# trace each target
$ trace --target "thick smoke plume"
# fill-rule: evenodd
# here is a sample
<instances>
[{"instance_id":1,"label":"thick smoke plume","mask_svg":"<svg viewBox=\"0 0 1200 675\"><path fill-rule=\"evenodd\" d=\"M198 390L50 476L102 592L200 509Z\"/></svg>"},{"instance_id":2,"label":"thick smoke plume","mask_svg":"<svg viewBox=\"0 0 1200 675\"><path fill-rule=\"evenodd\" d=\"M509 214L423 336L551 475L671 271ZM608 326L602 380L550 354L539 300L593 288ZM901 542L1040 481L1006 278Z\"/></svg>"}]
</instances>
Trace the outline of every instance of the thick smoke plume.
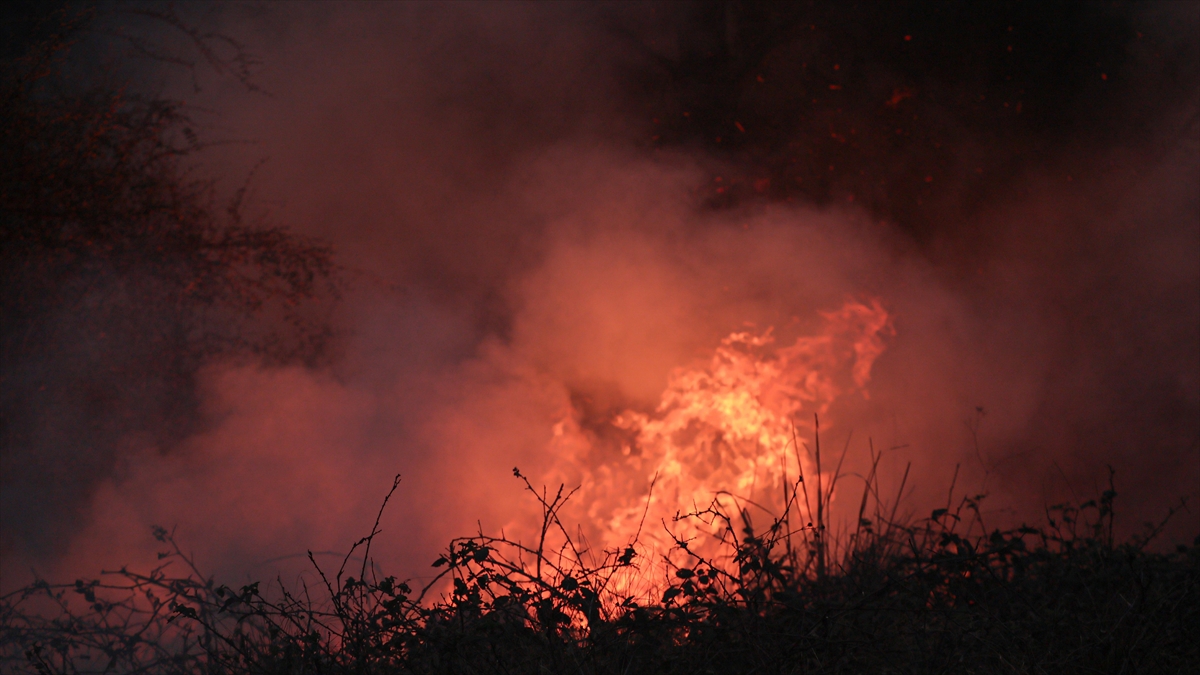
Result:
<instances>
[{"instance_id":1,"label":"thick smoke plume","mask_svg":"<svg viewBox=\"0 0 1200 675\"><path fill-rule=\"evenodd\" d=\"M500 4L234 5L183 17L194 26L233 36L261 61L252 78L265 95L218 73L166 77L166 90L209 112L210 137L244 141L209 149L201 166L234 191L249 177L249 205L267 219L333 243L350 280L335 318L338 338L332 358L316 367L210 362L199 380L195 431L166 448L129 433L113 465L96 469L81 459L76 519L46 523L58 548L5 536L4 587L22 583L30 566L48 575L80 574L152 558L151 524L173 527L204 568L240 579L303 569L306 550L342 552L367 530L394 473L404 475L374 551L396 571L420 576L448 538L477 529L519 531L532 506L511 474L514 465L536 481L583 475L555 454L554 433L566 419L595 445L585 461L603 464L620 441L617 414L654 411L674 369L706 361L730 332L773 327L782 344L820 329L821 312L878 299L895 327L862 395L842 399L823 428L823 447L848 450L844 474L865 470L868 440L884 454L885 485L896 490L907 461L913 466L902 509L921 515L945 503L953 475L959 492L986 492L994 523L1035 519L1045 505L1095 496L1115 468L1120 522L1131 532L1200 486L1200 109L1197 73L1200 8L1189 4L1119 6L930 3L789 9L735 2L684 5ZM39 503L36 476L4 476L5 502ZM1194 502L1168 536L1193 536L1200 522ZM181 50L188 44L164 25L149 35Z\"/></svg>"}]
</instances>

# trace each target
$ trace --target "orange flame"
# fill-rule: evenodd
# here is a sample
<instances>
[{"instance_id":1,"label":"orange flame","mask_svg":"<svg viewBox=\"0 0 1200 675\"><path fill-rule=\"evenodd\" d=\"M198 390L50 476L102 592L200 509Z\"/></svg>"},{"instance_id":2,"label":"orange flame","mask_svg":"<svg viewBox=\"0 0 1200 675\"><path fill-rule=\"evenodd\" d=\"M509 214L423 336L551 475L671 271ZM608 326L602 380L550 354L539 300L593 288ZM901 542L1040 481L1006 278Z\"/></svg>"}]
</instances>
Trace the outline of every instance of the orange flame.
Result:
<instances>
[{"instance_id":1,"label":"orange flame","mask_svg":"<svg viewBox=\"0 0 1200 675\"><path fill-rule=\"evenodd\" d=\"M736 332L723 339L707 363L673 371L657 408L650 413L626 409L611 420L611 427L624 438L620 453L597 459L594 438L571 415L556 427L555 449L583 484L576 502L586 509L585 522L607 550L619 550L637 540L640 549L654 560L669 553L676 538L701 542L716 534L717 523L708 528L700 518L678 520L678 514L700 510L721 499L763 508L782 507L783 485L796 478L796 463L810 479L816 471L808 457L792 448L796 426L811 427L812 414L823 415L837 399L855 392L866 397L872 366L885 349L885 338L893 333L890 317L878 302L849 302L836 311L821 312L825 325L818 335L799 337L791 346L777 347L771 328L762 333Z\"/></svg>"}]
</instances>

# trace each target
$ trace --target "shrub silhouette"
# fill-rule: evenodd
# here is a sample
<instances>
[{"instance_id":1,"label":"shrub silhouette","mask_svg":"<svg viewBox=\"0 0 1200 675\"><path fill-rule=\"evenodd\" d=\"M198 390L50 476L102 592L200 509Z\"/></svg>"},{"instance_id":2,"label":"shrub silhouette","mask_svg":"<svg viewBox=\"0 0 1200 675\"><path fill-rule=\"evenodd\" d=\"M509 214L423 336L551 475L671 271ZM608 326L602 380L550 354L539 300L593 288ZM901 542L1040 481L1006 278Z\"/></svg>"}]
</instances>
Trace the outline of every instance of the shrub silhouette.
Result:
<instances>
[{"instance_id":1,"label":"shrub silhouette","mask_svg":"<svg viewBox=\"0 0 1200 675\"><path fill-rule=\"evenodd\" d=\"M875 483L866 490L873 512L845 542L826 542L820 521L790 531L785 514L757 532L746 512L732 512L720 501L681 518L711 518L723 523L717 557L703 558L682 541L656 561L636 543L593 556L574 539L557 514L571 493L539 491L514 470L542 509L541 534L530 544L481 533L454 540L433 564L440 574L422 588L378 573L369 551L379 528L357 542L336 572L323 570L310 555L319 587L228 588L201 574L166 530L155 531L166 547L160 567L144 574L124 569L70 584L36 583L0 601L0 639L4 672L305 673L451 673L942 672L1194 672L1200 660L1196 637L1199 624L1200 549L1194 544L1163 554L1147 548L1159 527L1123 543L1112 540L1114 489L1078 506L1053 506L1042 526L990 531L983 527L978 494L909 524L892 521L893 507L873 498Z\"/></svg>"}]
</instances>

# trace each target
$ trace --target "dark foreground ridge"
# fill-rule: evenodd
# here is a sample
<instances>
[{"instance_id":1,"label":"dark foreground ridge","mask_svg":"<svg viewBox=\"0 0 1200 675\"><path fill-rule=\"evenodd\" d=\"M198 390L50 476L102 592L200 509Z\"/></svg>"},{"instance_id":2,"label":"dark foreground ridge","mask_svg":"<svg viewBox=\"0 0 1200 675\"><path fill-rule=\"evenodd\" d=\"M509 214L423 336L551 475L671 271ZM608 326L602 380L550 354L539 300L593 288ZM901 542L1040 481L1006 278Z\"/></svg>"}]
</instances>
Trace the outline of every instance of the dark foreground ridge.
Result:
<instances>
[{"instance_id":1,"label":"dark foreground ridge","mask_svg":"<svg viewBox=\"0 0 1200 675\"><path fill-rule=\"evenodd\" d=\"M569 494L539 492L525 484L543 506L543 534L534 546L481 534L455 540L434 564L441 575L423 589L375 573L369 550L377 529L360 541L336 574L313 565L320 581L313 588L249 585L234 590L200 573L166 530L155 530L165 548L160 566L144 574L123 569L69 584L37 583L0 599L0 671L8 673L867 673L1193 673L1200 670L1200 540L1165 554L1148 548L1159 527L1119 544L1112 539L1114 490L1078 506L1053 506L1043 526L987 531L975 495L908 525L894 522L894 515L867 488L857 532L829 542L822 522L793 526L806 503L793 491L787 514L757 533L744 510L731 511L718 501L703 511L679 516L716 524L718 555L697 555L698 543L679 541L669 555L653 561L637 543L596 557L580 548L556 515ZM653 595L625 593L621 581L657 575Z\"/></svg>"}]
</instances>

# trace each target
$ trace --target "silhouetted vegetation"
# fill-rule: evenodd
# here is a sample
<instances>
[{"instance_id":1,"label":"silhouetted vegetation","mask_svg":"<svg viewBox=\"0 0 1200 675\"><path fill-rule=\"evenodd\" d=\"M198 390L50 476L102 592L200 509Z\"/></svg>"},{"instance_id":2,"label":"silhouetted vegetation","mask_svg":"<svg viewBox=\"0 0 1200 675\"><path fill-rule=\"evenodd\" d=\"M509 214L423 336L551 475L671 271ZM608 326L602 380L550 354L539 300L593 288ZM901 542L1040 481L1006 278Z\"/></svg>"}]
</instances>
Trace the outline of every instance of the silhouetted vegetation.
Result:
<instances>
[{"instance_id":1,"label":"silhouetted vegetation","mask_svg":"<svg viewBox=\"0 0 1200 675\"><path fill-rule=\"evenodd\" d=\"M86 34L89 16L65 10L43 18L42 35L22 56L0 63L0 334L0 435L5 489L5 549L17 542L40 551L55 546L48 522L62 522L12 496L28 488L44 491L38 505L67 518L89 492L93 480L110 472L118 443L136 436L145 445L165 448L194 431L197 373L211 359L243 355L275 362L311 362L322 355L330 332L319 297L330 297L334 270L331 248L267 223L243 220L243 189L228 199L218 198L214 181L198 175L191 159L203 145L183 102L138 94L108 69L84 78L67 67L69 53ZM75 470L63 472L61 458L70 457Z\"/></svg>"},{"instance_id":2,"label":"silhouetted vegetation","mask_svg":"<svg viewBox=\"0 0 1200 675\"><path fill-rule=\"evenodd\" d=\"M252 584L232 589L200 573L167 531L158 528L162 565L144 574L124 569L68 584L36 583L0 601L0 661L7 672L292 673L724 673L774 672L975 673L1191 673L1200 665L1200 546L1181 546L1169 554L1148 549L1157 527L1124 543L1112 541L1114 490L1081 505L1050 507L1043 526L987 530L977 494L910 524L894 522L894 509L879 501L877 475L867 480L859 526L840 541L830 541L820 520L794 529L790 524L814 504L797 481L786 513L759 532L746 512L717 499L708 509L678 516L715 523L716 556L695 554L698 542L680 541L657 560L635 541L619 551L588 552L557 517L568 496L527 488L543 507L542 533L531 544L482 534L455 540L433 564L441 574L421 589L378 572L369 550L378 528L356 543L336 573L312 564L319 581L314 587Z\"/></svg>"}]
</instances>

